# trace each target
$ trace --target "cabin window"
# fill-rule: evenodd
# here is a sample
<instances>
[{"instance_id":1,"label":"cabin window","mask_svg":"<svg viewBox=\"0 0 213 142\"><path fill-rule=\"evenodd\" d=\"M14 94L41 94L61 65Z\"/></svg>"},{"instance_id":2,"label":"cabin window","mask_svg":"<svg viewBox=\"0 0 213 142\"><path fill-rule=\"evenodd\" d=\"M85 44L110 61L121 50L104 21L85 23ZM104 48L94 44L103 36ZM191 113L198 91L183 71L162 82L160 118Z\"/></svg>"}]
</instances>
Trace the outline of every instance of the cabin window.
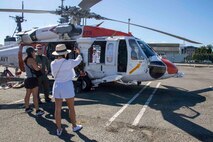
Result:
<instances>
[{"instance_id":1,"label":"cabin window","mask_svg":"<svg viewBox=\"0 0 213 142\"><path fill-rule=\"evenodd\" d=\"M98 45L93 45L92 50L93 54L92 52L92 63L100 63L101 47Z\"/></svg>"},{"instance_id":2,"label":"cabin window","mask_svg":"<svg viewBox=\"0 0 213 142\"><path fill-rule=\"evenodd\" d=\"M115 47L114 43L108 43L106 49L106 64L114 64L114 57L113 59L114 55L114 47L115 49L114 45Z\"/></svg>"},{"instance_id":3,"label":"cabin window","mask_svg":"<svg viewBox=\"0 0 213 142\"><path fill-rule=\"evenodd\" d=\"M95 41L89 49L89 57L88 55L89 59L89 63L98 63L96 64L101 63L105 63L105 55L106 41Z\"/></svg>"}]
</instances>

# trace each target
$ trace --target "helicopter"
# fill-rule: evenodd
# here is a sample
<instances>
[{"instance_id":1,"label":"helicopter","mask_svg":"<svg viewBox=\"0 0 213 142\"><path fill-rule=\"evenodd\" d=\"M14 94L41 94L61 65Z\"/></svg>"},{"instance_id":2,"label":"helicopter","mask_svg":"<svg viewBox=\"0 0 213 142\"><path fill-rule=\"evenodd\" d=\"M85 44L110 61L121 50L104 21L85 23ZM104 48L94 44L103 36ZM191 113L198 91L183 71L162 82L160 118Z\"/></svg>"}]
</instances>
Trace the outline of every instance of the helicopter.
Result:
<instances>
[{"instance_id":1,"label":"helicopter","mask_svg":"<svg viewBox=\"0 0 213 142\"><path fill-rule=\"evenodd\" d=\"M104 17L95 13L90 12L90 8L102 0L83 0L79 3L78 7L74 6L64 6L63 4L64 0L59 8L61 8L54 11L23 9L0 9L0 12L9 12L40 13L47 13L61 15L60 23L56 25L42 27L16 33L19 49L17 50L18 56L18 65L21 70L24 71L23 55L23 49L27 46L35 47L36 44L42 44L46 55L50 60L54 60L54 57L50 54L54 51L57 44L65 44L67 48L73 51L69 57L71 58L75 57L75 47L79 48L83 57L83 64L79 71L81 75L82 85L82 90L89 90L93 86L97 86L102 83L113 82L117 82L127 84L137 83L139 86L140 82L160 79L164 79L172 77L183 77L183 73L179 71L177 67L170 61L160 56L145 42L129 33L119 31L100 27L101 23L94 26L84 25L80 24L82 19L93 18L97 20L105 20L117 22L146 29L183 40L195 44L201 44L201 43L179 36L159 30L137 24Z\"/></svg>"}]
</instances>

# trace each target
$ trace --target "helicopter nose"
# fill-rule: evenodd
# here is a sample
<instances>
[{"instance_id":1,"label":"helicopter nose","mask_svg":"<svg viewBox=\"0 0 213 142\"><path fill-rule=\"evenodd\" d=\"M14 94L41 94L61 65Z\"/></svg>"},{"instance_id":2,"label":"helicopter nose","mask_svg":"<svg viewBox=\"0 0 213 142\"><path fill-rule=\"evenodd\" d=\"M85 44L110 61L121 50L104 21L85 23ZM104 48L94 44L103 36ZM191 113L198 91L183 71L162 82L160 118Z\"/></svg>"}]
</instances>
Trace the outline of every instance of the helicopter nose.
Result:
<instances>
[{"instance_id":1,"label":"helicopter nose","mask_svg":"<svg viewBox=\"0 0 213 142\"><path fill-rule=\"evenodd\" d=\"M177 68L173 63L168 60L164 58L162 58L162 61L166 64L167 68L168 75L169 74L174 74L178 73L178 69Z\"/></svg>"}]
</instances>

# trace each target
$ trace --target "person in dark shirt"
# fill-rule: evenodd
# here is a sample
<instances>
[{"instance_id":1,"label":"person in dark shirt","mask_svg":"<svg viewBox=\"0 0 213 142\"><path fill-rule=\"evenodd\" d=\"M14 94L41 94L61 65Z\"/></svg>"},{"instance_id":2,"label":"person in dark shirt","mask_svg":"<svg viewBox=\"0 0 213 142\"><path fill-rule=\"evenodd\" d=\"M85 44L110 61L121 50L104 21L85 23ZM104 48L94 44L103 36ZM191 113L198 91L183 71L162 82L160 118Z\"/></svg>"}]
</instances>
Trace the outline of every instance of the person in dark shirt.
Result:
<instances>
[{"instance_id":1,"label":"person in dark shirt","mask_svg":"<svg viewBox=\"0 0 213 142\"><path fill-rule=\"evenodd\" d=\"M41 75L38 79L39 87L39 94L40 94L42 90L43 90L43 91L45 98L45 102L51 102L51 98L49 96L49 80L47 76L50 67L49 66L49 61L47 57L43 54L42 55L43 51L43 46L41 44L37 44L36 47L37 50L36 61L38 64L39 65L41 66L42 76ZM40 97L40 95L38 95L39 104L40 103L42 103Z\"/></svg>"}]
</instances>

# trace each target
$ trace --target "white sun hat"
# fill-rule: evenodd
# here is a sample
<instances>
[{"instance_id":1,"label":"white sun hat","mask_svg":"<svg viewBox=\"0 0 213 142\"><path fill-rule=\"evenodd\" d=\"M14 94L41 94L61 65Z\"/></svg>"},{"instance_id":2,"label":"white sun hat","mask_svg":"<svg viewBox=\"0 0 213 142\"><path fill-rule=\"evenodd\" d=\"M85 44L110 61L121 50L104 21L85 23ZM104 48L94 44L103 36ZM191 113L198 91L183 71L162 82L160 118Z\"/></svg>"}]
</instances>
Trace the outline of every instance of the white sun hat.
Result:
<instances>
[{"instance_id":1,"label":"white sun hat","mask_svg":"<svg viewBox=\"0 0 213 142\"><path fill-rule=\"evenodd\" d=\"M58 44L55 49L55 51L51 54L54 55L63 55L71 52L71 50L67 50L66 46L64 45L66 44Z\"/></svg>"}]
</instances>

